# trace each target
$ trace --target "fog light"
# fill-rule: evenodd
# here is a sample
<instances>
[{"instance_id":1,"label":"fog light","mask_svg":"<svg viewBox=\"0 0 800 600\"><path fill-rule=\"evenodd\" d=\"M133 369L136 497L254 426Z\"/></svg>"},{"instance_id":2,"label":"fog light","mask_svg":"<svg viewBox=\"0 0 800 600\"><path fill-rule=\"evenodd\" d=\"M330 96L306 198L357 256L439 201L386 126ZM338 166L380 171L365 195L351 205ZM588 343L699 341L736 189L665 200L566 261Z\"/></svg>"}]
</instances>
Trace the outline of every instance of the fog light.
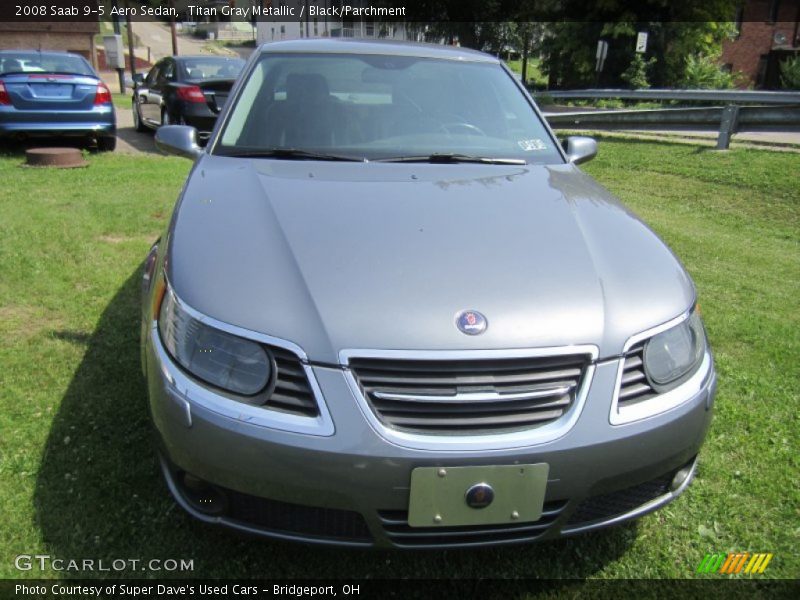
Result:
<instances>
[{"instance_id":1,"label":"fog light","mask_svg":"<svg viewBox=\"0 0 800 600\"><path fill-rule=\"evenodd\" d=\"M227 498L225 494L221 489L206 481L189 473L184 472L178 479L181 484L181 490L184 497L191 506L198 511L208 515L220 515L226 512L227 506Z\"/></svg>"},{"instance_id":2,"label":"fog light","mask_svg":"<svg viewBox=\"0 0 800 600\"><path fill-rule=\"evenodd\" d=\"M674 492L680 488L686 481L689 477L692 472L692 469L694 465L694 459L685 466L678 471L674 476L672 481L670 485L670 491Z\"/></svg>"}]
</instances>

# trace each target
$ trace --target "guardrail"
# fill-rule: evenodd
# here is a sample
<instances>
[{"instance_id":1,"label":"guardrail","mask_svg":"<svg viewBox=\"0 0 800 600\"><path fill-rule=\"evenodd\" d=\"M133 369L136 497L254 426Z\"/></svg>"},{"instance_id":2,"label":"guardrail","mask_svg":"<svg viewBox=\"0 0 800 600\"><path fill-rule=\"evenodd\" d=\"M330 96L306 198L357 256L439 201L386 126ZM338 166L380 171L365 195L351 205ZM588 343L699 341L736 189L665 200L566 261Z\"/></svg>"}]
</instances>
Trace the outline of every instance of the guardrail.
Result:
<instances>
[{"instance_id":1,"label":"guardrail","mask_svg":"<svg viewBox=\"0 0 800 600\"><path fill-rule=\"evenodd\" d=\"M670 100L716 102L728 104L732 103L783 104L800 104L800 91L766 91L732 90L642 89L631 90L617 89L587 89L580 90L544 91L535 93L536 96L547 96L557 99L617 99L651 101L663 101Z\"/></svg>"},{"instance_id":2,"label":"guardrail","mask_svg":"<svg viewBox=\"0 0 800 600\"><path fill-rule=\"evenodd\" d=\"M651 130L697 130L718 131L717 149L728 149L732 134L739 132L780 131L800 131L800 92L725 91L715 90L649 90L582 90L541 92L536 95L562 99L592 99L610 98L649 100L696 100L725 103L725 106L668 108L658 109L577 111L553 113L545 111L544 115L552 127L557 129L572 128ZM752 106L746 104L754 102L762 105Z\"/></svg>"}]
</instances>

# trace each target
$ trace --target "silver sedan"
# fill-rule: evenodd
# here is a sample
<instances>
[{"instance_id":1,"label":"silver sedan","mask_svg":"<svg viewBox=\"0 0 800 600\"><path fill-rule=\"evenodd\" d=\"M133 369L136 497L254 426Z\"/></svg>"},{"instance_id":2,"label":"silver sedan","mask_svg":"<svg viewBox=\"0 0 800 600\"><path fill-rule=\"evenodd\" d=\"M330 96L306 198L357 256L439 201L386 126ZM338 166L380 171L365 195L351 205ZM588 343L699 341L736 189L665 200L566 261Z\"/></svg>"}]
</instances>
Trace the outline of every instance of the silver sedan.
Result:
<instances>
[{"instance_id":1,"label":"silver sedan","mask_svg":"<svg viewBox=\"0 0 800 600\"><path fill-rule=\"evenodd\" d=\"M204 150L199 148L192 127L163 126L156 135L160 148L195 160L167 230L146 259L143 284L142 357L165 478L178 504L200 520L277 538L343 545L413 548L471 546L526 542L578 533L636 518L671 501L688 487L710 421L716 378L692 282L676 257L645 224L576 166L596 155L595 140L573 136L560 145L523 86L497 58L461 48L338 40L299 40L264 45L250 58Z\"/></svg>"}]
</instances>

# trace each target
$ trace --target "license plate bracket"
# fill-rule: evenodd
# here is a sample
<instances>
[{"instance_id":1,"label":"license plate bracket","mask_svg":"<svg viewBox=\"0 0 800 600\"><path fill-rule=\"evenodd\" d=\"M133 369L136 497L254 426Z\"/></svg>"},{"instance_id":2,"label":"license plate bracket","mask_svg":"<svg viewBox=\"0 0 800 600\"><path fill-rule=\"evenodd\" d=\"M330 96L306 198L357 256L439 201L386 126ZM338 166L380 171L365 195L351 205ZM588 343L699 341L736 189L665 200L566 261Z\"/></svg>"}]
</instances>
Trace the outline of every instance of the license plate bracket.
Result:
<instances>
[{"instance_id":1,"label":"license plate bracket","mask_svg":"<svg viewBox=\"0 0 800 600\"><path fill-rule=\"evenodd\" d=\"M537 521L541 518L550 466L544 462L539 464L445 467L421 467L413 469L411 479L408 522L411 527L437 527L518 523ZM482 507L477 507L489 497L489 503Z\"/></svg>"}]
</instances>

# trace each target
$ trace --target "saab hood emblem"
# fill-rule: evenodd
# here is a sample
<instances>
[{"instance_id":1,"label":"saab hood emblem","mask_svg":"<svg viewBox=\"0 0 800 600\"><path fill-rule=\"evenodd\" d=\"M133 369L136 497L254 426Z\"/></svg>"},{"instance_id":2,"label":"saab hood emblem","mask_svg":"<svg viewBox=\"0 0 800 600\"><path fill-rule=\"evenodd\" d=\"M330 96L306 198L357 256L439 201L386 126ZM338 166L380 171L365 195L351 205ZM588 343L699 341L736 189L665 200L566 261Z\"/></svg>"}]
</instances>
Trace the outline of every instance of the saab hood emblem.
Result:
<instances>
[{"instance_id":1,"label":"saab hood emblem","mask_svg":"<svg viewBox=\"0 0 800 600\"><path fill-rule=\"evenodd\" d=\"M490 505L494 498L494 490L488 483L479 483L472 486L466 491L465 500L468 506L474 509L479 509L484 508Z\"/></svg>"},{"instance_id":2,"label":"saab hood emblem","mask_svg":"<svg viewBox=\"0 0 800 600\"><path fill-rule=\"evenodd\" d=\"M461 332L467 335L477 335L481 334L487 329L488 323L486 318L479 312L471 310L460 311L456 316L456 326Z\"/></svg>"}]
</instances>

